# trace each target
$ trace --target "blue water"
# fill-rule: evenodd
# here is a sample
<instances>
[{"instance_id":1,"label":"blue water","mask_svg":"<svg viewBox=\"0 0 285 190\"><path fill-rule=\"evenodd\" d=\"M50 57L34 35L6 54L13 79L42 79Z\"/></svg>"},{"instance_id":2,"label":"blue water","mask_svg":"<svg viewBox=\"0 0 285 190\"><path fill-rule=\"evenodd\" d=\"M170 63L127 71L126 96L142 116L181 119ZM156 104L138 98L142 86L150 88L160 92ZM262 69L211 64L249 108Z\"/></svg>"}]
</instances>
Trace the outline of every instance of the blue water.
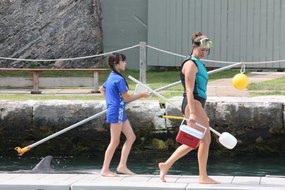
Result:
<instances>
[{"instance_id":1,"label":"blue water","mask_svg":"<svg viewBox=\"0 0 285 190\"><path fill-rule=\"evenodd\" d=\"M285 175L285 157L264 157L244 156L242 157L236 157L232 158L224 157L210 157L208 161L208 171L209 175L250 176L280 175ZM54 157L52 164L53 168L60 171L77 170L94 170L101 169L103 159L103 155L93 157ZM158 163L166 160L169 155L139 154L141 155L130 155L128 165L131 170L138 174L159 174ZM36 158L26 155L20 158L16 157L10 158L0 157L0 171L6 171L29 170L33 168L42 158ZM176 162L169 172L169 174L186 175L198 175L198 169L197 158L193 155L189 154ZM119 160L119 156L115 156L111 164L111 168L114 172Z\"/></svg>"}]
</instances>

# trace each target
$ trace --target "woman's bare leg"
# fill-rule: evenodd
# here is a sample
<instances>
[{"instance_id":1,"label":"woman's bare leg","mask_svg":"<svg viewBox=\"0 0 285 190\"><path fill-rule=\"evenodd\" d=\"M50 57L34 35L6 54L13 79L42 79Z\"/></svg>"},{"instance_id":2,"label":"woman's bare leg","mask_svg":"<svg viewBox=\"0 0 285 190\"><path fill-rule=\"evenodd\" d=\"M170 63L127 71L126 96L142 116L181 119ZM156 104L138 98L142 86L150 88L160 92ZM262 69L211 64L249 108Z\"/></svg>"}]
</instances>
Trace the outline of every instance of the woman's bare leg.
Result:
<instances>
[{"instance_id":1,"label":"woman's bare leg","mask_svg":"<svg viewBox=\"0 0 285 190\"><path fill-rule=\"evenodd\" d=\"M184 156L192 150L192 148L186 145L180 145L170 157L169 157L167 161L163 163L164 162L159 163L160 174L160 178L162 182L166 182L165 177L167 175L168 171L173 164L179 159Z\"/></svg>"},{"instance_id":2,"label":"woman's bare leg","mask_svg":"<svg viewBox=\"0 0 285 190\"><path fill-rule=\"evenodd\" d=\"M209 121L206 113L199 102L195 102L195 104L196 110L199 115L199 117L196 122L197 122L208 128L206 133L204 137L200 142L198 150L198 154L199 174L199 183L204 184L214 184L218 183L218 182L208 176L207 171L207 164L209 152L209 148L211 141L211 136L209 126Z\"/></svg>"}]
</instances>

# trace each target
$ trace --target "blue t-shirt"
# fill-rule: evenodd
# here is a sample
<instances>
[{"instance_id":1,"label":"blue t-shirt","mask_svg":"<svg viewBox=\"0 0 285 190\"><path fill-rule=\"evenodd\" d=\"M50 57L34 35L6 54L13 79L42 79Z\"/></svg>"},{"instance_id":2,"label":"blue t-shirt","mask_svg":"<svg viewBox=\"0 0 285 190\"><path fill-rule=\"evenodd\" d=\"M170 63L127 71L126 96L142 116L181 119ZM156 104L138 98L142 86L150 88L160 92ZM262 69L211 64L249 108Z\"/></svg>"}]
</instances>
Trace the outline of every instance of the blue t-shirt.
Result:
<instances>
[{"instance_id":1,"label":"blue t-shirt","mask_svg":"<svg viewBox=\"0 0 285 190\"><path fill-rule=\"evenodd\" d=\"M125 80L124 78L113 71L112 70L107 79L104 83L103 86L106 91L106 95L105 93L106 98L107 114L106 119L108 123L116 123L126 121L127 119L125 112L125 103L121 94L128 91Z\"/></svg>"}]
</instances>

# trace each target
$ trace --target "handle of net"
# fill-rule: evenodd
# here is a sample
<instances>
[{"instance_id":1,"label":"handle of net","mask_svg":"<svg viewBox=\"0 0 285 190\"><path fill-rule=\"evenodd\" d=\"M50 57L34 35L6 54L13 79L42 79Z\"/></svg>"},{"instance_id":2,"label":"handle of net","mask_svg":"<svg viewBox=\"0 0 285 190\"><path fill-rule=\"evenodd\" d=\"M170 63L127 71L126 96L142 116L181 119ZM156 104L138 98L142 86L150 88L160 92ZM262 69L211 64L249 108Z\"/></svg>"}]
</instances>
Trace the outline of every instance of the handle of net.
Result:
<instances>
[{"instance_id":1,"label":"handle of net","mask_svg":"<svg viewBox=\"0 0 285 190\"><path fill-rule=\"evenodd\" d=\"M134 82L138 84L142 85L152 93L154 94L165 101L177 108L177 109L181 111L181 108L173 103L169 100L160 94L156 91L155 91L143 83L139 81L133 77L129 75L128 78ZM209 127L212 132L219 136L222 135L217 131L215 130L211 127Z\"/></svg>"}]
</instances>

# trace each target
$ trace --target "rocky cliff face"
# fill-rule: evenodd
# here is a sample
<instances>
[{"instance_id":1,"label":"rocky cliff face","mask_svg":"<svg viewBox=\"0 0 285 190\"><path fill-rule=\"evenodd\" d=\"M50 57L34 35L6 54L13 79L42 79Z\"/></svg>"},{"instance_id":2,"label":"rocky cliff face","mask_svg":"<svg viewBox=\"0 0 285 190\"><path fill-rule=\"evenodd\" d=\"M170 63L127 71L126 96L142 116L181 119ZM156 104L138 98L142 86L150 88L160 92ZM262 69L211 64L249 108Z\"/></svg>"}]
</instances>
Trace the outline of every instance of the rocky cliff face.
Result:
<instances>
[{"instance_id":1,"label":"rocky cliff face","mask_svg":"<svg viewBox=\"0 0 285 190\"><path fill-rule=\"evenodd\" d=\"M97 54L103 52L103 35L102 26L101 7L100 0L52 0L48 1L44 0L5 0L0 2L0 56L5 57L39 59L53 59L79 57ZM67 68L86 67L97 67L100 59L91 58L87 59L71 61L43 62L25 62L0 60L0 67L34 67L38 66L45 67L63 67Z\"/></svg>"}]
</instances>

